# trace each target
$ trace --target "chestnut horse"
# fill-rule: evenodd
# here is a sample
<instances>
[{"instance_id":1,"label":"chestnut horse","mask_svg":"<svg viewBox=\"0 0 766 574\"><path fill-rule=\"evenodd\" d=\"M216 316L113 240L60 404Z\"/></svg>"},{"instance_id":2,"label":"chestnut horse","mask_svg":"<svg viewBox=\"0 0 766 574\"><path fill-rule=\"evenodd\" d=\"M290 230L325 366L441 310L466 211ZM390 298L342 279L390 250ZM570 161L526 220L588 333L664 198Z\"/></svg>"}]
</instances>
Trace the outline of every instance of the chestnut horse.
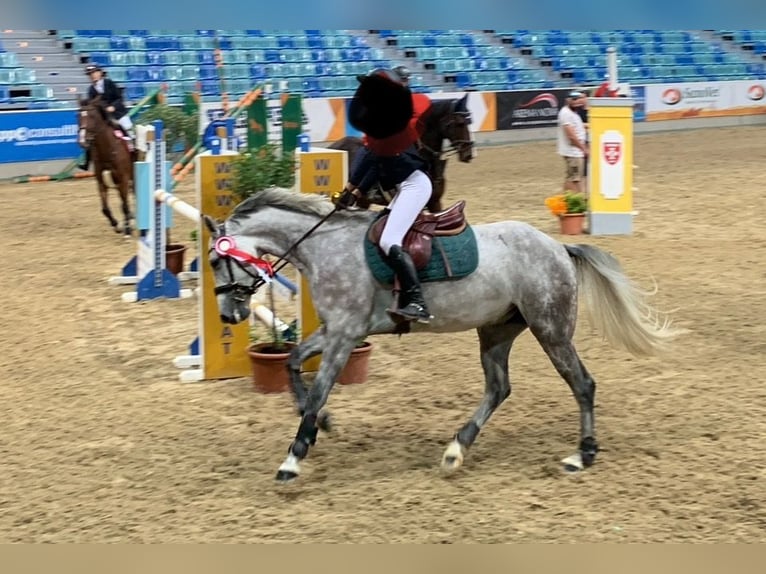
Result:
<instances>
[{"instance_id":1,"label":"chestnut horse","mask_svg":"<svg viewBox=\"0 0 766 574\"><path fill-rule=\"evenodd\" d=\"M132 235L129 195L133 187L133 169L134 155L129 149L126 142L116 132L120 129L110 118L105 105L98 97L93 100L81 100L78 116L78 125L79 129L78 142L83 149L89 150L101 200L102 212L117 233L121 232L127 237ZM120 196L124 221L123 229L119 228L118 222L114 217L108 203L108 187L116 188Z\"/></svg>"}]
</instances>

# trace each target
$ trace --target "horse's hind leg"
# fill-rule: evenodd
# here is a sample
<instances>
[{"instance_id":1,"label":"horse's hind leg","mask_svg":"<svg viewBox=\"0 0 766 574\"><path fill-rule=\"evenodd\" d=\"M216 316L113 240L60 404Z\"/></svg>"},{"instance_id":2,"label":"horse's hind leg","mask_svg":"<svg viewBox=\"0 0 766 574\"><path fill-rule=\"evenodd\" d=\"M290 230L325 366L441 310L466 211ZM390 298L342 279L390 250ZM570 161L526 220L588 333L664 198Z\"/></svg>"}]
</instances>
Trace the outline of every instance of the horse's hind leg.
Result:
<instances>
[{"instance_id":1,"label":"horse's hind leg","mask_svg":"<svg viewBox=\"0 0 766 574\"><path fill-rule=\"evenodd\" d=\"M571 340L556 339L552 340L534 333L556 369L569 386L578 404L580 411L580 440L578 453L562 460L566 469L570 471L580 470L593 464L598 451L598 447L595 437L594 404L596 387L595 382L581 361Z\"/></svg>"},{"instance_id":2,"label":"horse's hind leg","mask_svg":"<svg viewBox=\"0 0 766 574\"><path fill-rule=\"evenodd\" d=\"M480 355L485 378L485 391L483 399L470 421L461 428L445 451L441 464L444 471L451 472L462 466L464 454L474 442L482 428L494 412L511 393L511 389L508 371L508 359L514 340L528 327L523 318L518 312L505 324L480 327L477 331L480 339Z\"/></svg>"}]
</instances>

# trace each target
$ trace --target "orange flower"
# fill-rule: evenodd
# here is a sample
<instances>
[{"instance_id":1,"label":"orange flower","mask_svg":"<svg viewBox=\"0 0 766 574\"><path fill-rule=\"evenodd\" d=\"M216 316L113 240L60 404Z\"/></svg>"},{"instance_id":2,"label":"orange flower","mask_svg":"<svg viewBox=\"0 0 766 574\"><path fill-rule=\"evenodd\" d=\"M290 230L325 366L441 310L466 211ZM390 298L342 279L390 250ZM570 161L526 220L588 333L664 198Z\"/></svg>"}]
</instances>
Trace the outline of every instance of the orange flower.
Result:
<instances>
[{"instance_id":1,"label":"orange flower","mask_svg":"<svg viewBox=\"0 0 766 574\"><path fill-rule=\"evenodd\" d=\"M553 215L558 216L567 213L567 204L563 195L556 195L545 199L545 204L549 209Z\"/></svg>"}]
</instances>

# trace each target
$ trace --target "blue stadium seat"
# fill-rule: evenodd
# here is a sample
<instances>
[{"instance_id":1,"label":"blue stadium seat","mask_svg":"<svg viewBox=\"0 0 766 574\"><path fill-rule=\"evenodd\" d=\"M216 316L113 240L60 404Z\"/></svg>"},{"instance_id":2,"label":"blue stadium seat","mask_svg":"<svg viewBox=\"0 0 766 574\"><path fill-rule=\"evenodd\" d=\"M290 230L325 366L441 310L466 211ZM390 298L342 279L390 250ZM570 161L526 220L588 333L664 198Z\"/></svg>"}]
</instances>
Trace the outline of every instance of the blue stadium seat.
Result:
<instances>
[{"instance_id":1,"label":"blue stadium seat","mask_svg":"<svg viewBox=\"0 0 766 574\"><path fill-rule=\"evenodd\" d=\"M139 100L145 96L146 92L145 88L143 84L144 83L137 82L133 83L125 83L125 95L126 99L134 101Z\"/></svg>"}]
</instances>

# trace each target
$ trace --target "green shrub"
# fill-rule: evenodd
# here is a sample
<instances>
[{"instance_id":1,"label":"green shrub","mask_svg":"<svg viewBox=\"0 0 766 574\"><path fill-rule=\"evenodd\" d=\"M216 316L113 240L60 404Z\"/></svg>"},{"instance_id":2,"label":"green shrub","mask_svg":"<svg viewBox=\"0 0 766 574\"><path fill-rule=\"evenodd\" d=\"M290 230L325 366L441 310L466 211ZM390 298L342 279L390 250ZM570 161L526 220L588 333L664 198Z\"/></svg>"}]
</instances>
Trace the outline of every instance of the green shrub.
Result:
<instances>
[{"instance_id":1,"label":"green shrub","mask_svg":"<svg viewBox=\"0 0 766 574\"><path fill-rule=\"evenodd\" d=\"M281 149L271 144L268 144L252 152L245 153L233 160L232 171L232 191L239 202L258 192L271 186L290 188L294 185L295 179L296 161L294 155L289 153L282 153Z\"/></svg>"},{"instance_id":2,"label":"green shrub","mask_svg":"<svg viewBox=\"0 0 766 574\"><path fill-rule=\"evenodd\" d=\"M133 123L148 125L157 120L162 120L164 125L166 142L168 153L180 143L185 150L194 146L198 139L199 120L197 115L187 115L178 107L170 106L166 104L158 104L141 113Z\"/></svg>"},{"instance_id":3,"label":"green shrub","mask_svg":"<svg viewBox=\"0 0 766 574\"><path fill-rule=\"evenodd\" d=\"M563 196L567 207L567 213L574 214L584 213L588 210L587 200L584 194L578 193L567 193Z\"/></svg>"}]
</instances>

